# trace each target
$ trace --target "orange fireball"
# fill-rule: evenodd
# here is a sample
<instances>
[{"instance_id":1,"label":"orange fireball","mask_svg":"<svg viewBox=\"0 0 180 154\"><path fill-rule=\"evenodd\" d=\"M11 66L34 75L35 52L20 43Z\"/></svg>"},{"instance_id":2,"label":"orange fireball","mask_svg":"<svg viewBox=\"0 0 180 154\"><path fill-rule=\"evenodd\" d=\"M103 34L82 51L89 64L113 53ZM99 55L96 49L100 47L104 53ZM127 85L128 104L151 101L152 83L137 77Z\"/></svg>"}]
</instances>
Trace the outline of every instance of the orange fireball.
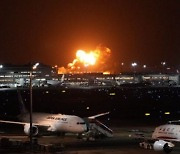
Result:
<instances>
[{"instance_id":1,"label":"orange fireball","mask_svg":"<svg viewBox=\"0 0 180 154\"><path fill-rule=\"evenodd\" d=\"M87 71L94 72L103 72L109 70L109 64L108 64L111 53L111 50L108 48L101 45L98 45L95 50L92 50L87 52L83 50L77 50L76 54L76 58L70 63L66 66L68 67L66 68L63 67L59 68L59 72L69 73L72 72L76 73L79 72L89 72Z\"/></svg>"},{"instance_id":2,"label":"orange fireball","mask_svg":"<svg viewBox=\"0 0 180 154\"><path fill-rule=\"evenodd\" d=\"M84 64L84 66L94 65L96 62L98 55L94 52L91 51L90 53L86 53L86 52L82 50L78 50L76 54L76 56L77 60Z\"/></svg>"}]
</instances>

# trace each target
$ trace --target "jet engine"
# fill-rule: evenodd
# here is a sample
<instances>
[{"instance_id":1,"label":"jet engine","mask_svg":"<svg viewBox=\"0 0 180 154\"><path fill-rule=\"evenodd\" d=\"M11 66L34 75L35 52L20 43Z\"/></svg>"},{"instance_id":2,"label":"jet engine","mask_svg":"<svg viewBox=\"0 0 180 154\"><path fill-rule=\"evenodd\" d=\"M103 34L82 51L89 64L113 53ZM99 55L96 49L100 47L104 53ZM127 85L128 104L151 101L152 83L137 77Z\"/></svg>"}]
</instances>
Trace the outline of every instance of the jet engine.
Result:
<instances>
[{"instance_id":1,"label":"jet engine","mask_svg":"<svg viewBox=\"0 0 180 154\"><path fill-rule=\"evenodd\" d=\"M154 150L157 151L163 151L167 153L169 153L173 150L174 144L170 143L172 142L167 142L163 140L158 140L160 141L156 141L153 145Z\"/></svg>"},{"instance_id":2,"label":"jet engine","mask_svg":"<svg viewBox=\"0 0 180 154\"><path fill-rule=\"evenodd\" d=\"M24 126L24 130L25 134L29 136L30 134L30 124L25 124ZM32 135L35 136L38 134L38 127L33 125L32 126Z\"/></svg>"}]
</instances>

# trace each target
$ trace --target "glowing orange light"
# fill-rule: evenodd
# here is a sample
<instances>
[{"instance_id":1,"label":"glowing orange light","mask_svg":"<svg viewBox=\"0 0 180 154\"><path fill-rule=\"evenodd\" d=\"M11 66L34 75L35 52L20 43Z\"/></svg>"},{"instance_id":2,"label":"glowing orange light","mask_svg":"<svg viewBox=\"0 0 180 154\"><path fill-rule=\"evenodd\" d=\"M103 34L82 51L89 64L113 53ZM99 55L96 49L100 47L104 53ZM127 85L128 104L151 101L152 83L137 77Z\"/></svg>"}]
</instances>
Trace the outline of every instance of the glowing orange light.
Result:
<instances>
[{"instance_id":1,"label":"glowing orange light","mask_svg":"<svg viewBox=\"0 0 180 154\"><path fill-rule=\"evenodd\" d=\"M102 73L105 75L109 75L111 73L108 71Z\"/></svg>"}]
</instances>

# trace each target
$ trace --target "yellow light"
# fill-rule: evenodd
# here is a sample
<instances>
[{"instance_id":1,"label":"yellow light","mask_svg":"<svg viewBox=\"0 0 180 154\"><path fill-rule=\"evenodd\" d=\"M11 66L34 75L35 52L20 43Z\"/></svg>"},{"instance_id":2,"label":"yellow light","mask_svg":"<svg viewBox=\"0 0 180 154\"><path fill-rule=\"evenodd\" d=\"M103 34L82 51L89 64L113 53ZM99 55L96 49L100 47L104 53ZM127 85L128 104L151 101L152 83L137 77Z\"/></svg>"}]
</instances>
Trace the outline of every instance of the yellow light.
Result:
<instances>
[{"instance_id":1,"label":"yellow light","mask_svg":"<svg viewBox=\"0 0 180 154\"><path fill-rule=\"evenodd\" d=\"M115 93L110 93L109 95L113 96L117 94Z\"/></svg>"},{"instance_id":2,"label":"yellow light","mask_svg":"<svg viewBox=\"0 0 180 154\"><path fill-rule=\"evenodd\" d=\"M170 113L171 112L166 112L163 114L169 115Z\"/></svg>"},{"instance_id":3,"label":"yellow light","mask_svg":"<svg viewBox=\"0 0 180 154\"><path fill-rule=\"evenodd\" d=\"M150 113L145 113L145 116L150 116Z\"/></svg>"},{"instance_id":4,"label":"yellow light","mask_svg":"<svg viewBox=\"0 0 180 154\"><path fill-rule=\"evenodd\" d=\"M111 73L107 71L102 73L104 74L102 75L109 75Z\"/></svg>"}]
</instances>

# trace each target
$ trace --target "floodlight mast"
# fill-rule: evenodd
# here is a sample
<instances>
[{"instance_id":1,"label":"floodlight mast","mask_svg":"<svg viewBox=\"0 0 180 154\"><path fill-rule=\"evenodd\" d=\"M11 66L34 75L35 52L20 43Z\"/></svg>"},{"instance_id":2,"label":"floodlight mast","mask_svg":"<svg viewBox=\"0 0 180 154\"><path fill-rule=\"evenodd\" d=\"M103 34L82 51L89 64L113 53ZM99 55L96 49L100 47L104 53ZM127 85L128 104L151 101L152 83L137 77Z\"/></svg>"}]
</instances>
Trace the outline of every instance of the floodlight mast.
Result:
<instances>
[{"instance_id":1,"label":"floodlight mast","mask_svg":"<svg viewBox=\"0 0 180 154\"><path fill-rule=\"evenodd\" d=\"M39 64L40 63L37 63L31 67L30 70L30 147L32 152L33 150L33 136L32 121L32 105L33 107L32 98L32 80L33 70L35 70Z\"/></svg>"},{"instance_id":2,"label":"floodlight mast","mask_svg":"<svg viewBox=\"0 0 180 154\"><path fill-rule=\"evenodd\" d=\"M133 68L133 72L134 76L133 74L134 78L133 76L135 82L135 75L136 71L135 68L137 65L136 61L135 63L134 61L131 65Z\"/></svg>"}]
</instances>

